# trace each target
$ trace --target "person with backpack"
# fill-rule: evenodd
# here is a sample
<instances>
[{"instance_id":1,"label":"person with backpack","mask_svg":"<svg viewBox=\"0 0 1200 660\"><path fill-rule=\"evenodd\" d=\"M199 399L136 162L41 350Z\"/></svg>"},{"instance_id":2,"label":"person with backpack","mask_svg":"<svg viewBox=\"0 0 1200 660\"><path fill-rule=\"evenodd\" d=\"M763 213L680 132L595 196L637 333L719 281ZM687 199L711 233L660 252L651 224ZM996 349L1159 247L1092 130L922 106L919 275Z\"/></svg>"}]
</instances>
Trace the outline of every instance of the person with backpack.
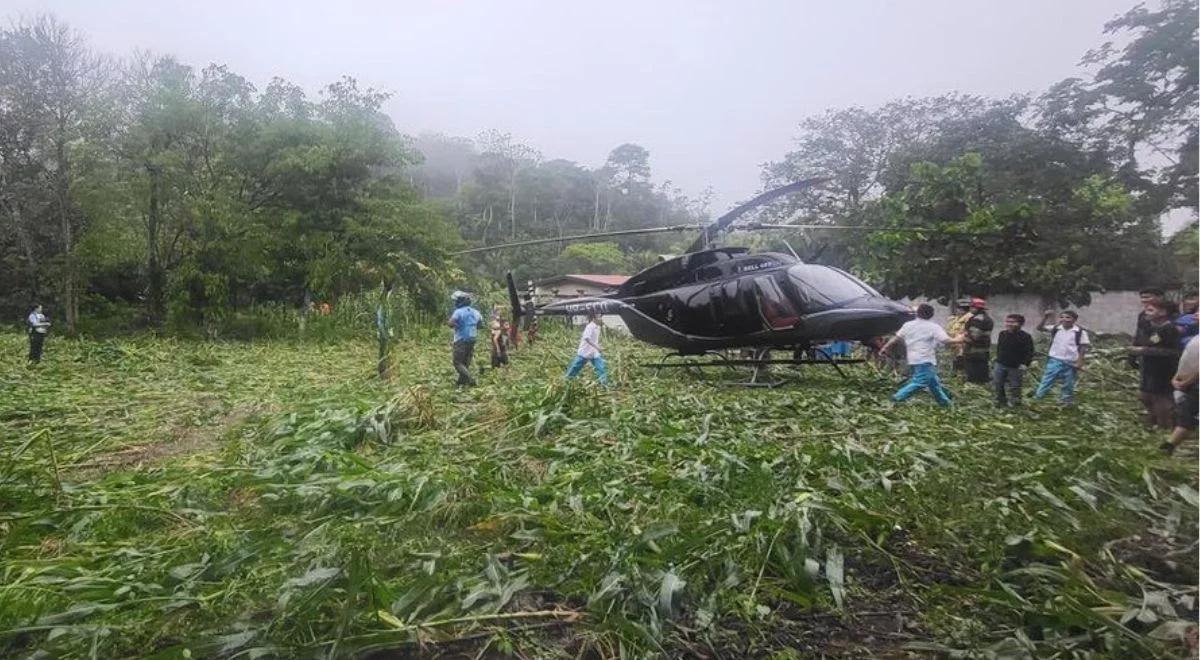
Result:
<instances>
[{"instance_id":1,"label":"person with backpack","mask_svg":"<svg viewBox=\"0 0 1200 660\"><path fill-rule=\"evenodd\" d=\"M43 313L42 304L34 304L27 318L29 341L28 361L35 364L39 363L43 353L44 344L48 330L51 324Z\"/></svg>"},{"instance_id":2,"label":"person with backpack","mask_svg":"<svg viewBox=\"0 0 1200 660\"><path fill-rule=\"evenodd\" d=\"M1084 366L1084 356L1091 344L1087 332L1077 325L1078 313L1072 310L1065 310L1059 313L1057 326L1050 323L1055 312L1051 310L1046 312L1039 330L1050 334L1050 345L1047 361L1042 379L1033 397L1036 401L1043 399L1055 383L1062 382L1058 400L1064 405L1072 405L1074 398L1074 394L1078 373Z\"/></svg>"}]
</instances>

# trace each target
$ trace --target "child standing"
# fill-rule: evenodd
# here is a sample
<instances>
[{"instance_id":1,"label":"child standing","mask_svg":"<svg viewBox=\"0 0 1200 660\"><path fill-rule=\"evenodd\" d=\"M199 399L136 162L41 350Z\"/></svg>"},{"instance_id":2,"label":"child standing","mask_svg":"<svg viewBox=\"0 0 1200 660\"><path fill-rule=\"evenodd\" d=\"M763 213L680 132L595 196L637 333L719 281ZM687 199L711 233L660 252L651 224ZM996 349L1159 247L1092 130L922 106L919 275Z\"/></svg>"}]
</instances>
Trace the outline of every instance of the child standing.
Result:
<instances>
[{"instance_id":1,"label":"child standing","mask_svg":"<svg viewBox=\"0 0 1200 660\"><path fill-rule=\"evenodd\" d=\"M503 319L498 312L493 312L493 316L490 329L491 359L492 368L497 368L508 365L508 351L507 347L508 337L506 331L506 325Z\"/></svg>"},{"instance_id":2,"label":"child standing","mask_svg":"<svg viewBox=\"0 0 1200 660\"><path fill-rule=\"evenodd\" d=\"M600 353L600 330L602 323L600 315L596 313L588 313L588 322L582 333L580 342L577 349L577 354L569 366L566 373L566 379L570 380L576 377L586 363L590 362L595 370L598 381L603 385L607 385L607 372L606 365Z\"/></svg>"},{"instance_id":3,"label":"child standing","mask_svg":"<svg viewBox=\"0 0 1200 660\"><path fill-rule=\"evenodd\" d=\"M944 407L950 405L951 399L940 380L936 368L936 351L941 344L960 344L966 341L964 335L952 337L939 325L931 320L934 314L934 308L928 304L920 304L916 311L917 318L904 324L897 332L895 336L885 344L881 351L886 354L894 344L903 341L906 349L906 357L911 371L909 381L893 395L892 400L896 402L905 401L922 389L928 389L938 404Z\"/></svg>"},{"instance_id":4,"label":"child standing","mask_svg":"<svg viewBox=\"0 0 1200 660\"><path fill-rule=\"evenodd\" d=\"M1168 430L1172 428L1174 413L1173 387L1171 381L1179 362L1180 350L1180 333L1178 327L1173 323L1168 302L1156 300L1143 305L1147 324L1145 334L1138 338L1137 345L1129 348L1130 354L1139 358L1141 376L1140 393L1139 397L1146 411L1145 420L1147 426Z\"/></svg>"},{"instance_id":5,"label":"child standing","mask_svg":"<svg viewBox=\"0 0 1200 660\"><path fill-rule=\"evenodd\" d=\"M1020 314L1008 314L1004 320L1005 329L999 333L996 354L996 362L993 372L993 384L995 396L995 402L998 407L1020 407L1022 382L1025 371L1032 361L1034 354L1034 344L1031 336L1022 329L1026 318Z\"/></svg>"},{"instance_id":6,"label":"child standing","mask_svg":"<svg viewBox=\"0 0 1200 660\"><path fill-rule=\"evenodd\" d=\"M1078 371L1083 368L1085 354L1090 344L1088 333L1077 325L1078 314L1072 310L1065 310L1059 314L1058 325L1052 326L1049 321L1055 312L1047 311L1039 329L1051 334L1051 344L1043 377L1034 395L1034 400L1040 400L1045 397L1055 383L1061 381L1059 400L1064 405L1070 405L1073 400Z\"/></svg>"}]
</instances>

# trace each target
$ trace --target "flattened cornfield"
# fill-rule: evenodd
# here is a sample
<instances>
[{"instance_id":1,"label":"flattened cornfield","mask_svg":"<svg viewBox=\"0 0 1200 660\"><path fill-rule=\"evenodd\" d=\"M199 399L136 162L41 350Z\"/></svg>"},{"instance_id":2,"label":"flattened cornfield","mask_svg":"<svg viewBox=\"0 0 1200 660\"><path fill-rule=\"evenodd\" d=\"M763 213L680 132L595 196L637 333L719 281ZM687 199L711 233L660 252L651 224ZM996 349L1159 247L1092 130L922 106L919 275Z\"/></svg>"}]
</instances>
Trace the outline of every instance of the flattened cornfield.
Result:
<instances>
[{"instance_id":1,"label":"flattened cornfield","mask_svg":"<svg viewBox=\"0 0 1200 660\"><path fill-rule=\"evenodd\" d=\"M523 658L908 656L1185 657L1196 612L1197 500L1194 445L1174 459L1155 453L1160 437L1137 423L1134 374L1099 356L1085 376L1076 409L1046 404L1018 413L994 411L984 391L954 385L959 404L948 412L923 401L895 408L885 401L895 383L861 370L851 386L829 373L808 371L803 385L754 392L669 372L657 377L635 366L653 355L644 348L614 340L610 357L618 387L604 391L583 379L568 388L560 377L575 338L562 335L516 355L511 369L484 374L476 390L454 391L444 342L402 342L391 384L374 381L371 343L200 343L148 338L112 341L54 340L42 367L31 372L20 359L24 337L0 334L0 551L0 654L11 657L519 657Z\"/></svg>"}]
</instances>

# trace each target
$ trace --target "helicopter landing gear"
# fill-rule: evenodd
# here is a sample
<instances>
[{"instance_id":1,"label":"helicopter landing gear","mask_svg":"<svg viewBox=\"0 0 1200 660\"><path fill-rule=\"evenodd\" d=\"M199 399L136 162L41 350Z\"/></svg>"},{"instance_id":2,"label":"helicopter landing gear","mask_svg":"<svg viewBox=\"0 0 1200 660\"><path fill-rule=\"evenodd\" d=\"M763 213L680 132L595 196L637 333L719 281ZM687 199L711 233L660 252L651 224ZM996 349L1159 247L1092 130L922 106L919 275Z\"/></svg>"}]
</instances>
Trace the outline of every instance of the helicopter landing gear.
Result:
<instances>
[{"instance_id":1,"label":"helicopter landing gear","mask_svg":"<svg viewBox=\"0 0 1200 660\"><path fill-rule=\"evenodd\" d=\"M851 380L851 376L841 369L842 365L864 363L866 359L856 358L835 359L822 349L808 346L794 348L790 359L771 359L772 348L764 347L745 349L739 354L732 354L728 351L709 351L701 355L693 354L672 353L665 355L660 362L640 366L654 368L656 377L664 369L681 369L690 374L703 375L706 367L723 367L730 371L736 371L736 367L751 367L750 378L741 382L732 382L726 384L754 388L773 388L783 384L787 380L769 377L771 365L787 365L795 367L802 365L829 365L844 379ZM702 361L707 356L711 361Z\"/></svg>"}]
</instances>

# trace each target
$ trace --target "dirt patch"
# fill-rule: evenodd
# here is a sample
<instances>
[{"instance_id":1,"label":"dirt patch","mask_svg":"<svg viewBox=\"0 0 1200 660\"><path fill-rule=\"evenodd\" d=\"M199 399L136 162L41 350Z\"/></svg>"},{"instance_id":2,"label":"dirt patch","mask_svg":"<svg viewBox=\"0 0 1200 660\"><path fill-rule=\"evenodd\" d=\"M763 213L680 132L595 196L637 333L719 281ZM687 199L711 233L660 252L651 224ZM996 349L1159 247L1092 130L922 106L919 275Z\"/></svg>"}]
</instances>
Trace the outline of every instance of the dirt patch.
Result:
<instances>
[{"instance_id":1,"label":"dirt patch","mask_svg":"<svg viewBox=\"0 0 1200 660\"><path fill-rule=\"evenodd\" d=\"M260 405L245 405L233 408L212 424L200 427L190 426L178 426L172 430L170 439L162 442L125 447L119 450L97 454L88 462L74 465L69 469L72 478L93 479L115 471L154 466L173 458L199 453L215 447L219 438L230 429L244 422L253 415L264 410Z\"/></svg>"}]
</instances>

